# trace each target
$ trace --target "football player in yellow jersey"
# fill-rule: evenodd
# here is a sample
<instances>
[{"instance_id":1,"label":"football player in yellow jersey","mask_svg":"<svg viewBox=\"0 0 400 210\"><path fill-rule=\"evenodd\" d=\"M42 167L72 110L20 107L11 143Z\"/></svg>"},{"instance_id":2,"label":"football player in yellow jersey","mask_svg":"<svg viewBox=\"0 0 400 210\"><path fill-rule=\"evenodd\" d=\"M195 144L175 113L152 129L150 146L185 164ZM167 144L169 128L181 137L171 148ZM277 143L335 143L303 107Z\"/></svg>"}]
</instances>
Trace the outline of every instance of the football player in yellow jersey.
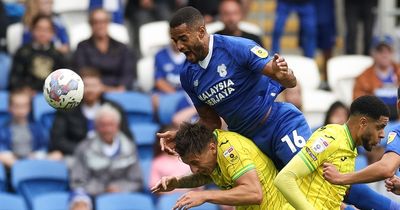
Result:
<instances>
[{"instance_id":1,"label":"football player in yellow jersey","mask_svg":"<svg viewBox=\"0 0 400 210\"><path fill-rule=\"evenodd\" d=\"M343 125L332 124L320 128L311 136L309 140L299 153L280 171L275 180L274 183L291 205L299 210L326 209L339 209L344 196L349 187L348 185L343 186L331 184L323 178L323 165L326 161L336 166L341 173L345 173L354 171L355 161L357 154L356 146L362 145L367 151L380 142L380 139L384 137L384 128L387 124L389 120L389 110L381 100L374 96L363 96L358 98L351 104L349 120Z\"/></svg>"},{"instance_id":2,"label":"football player in yellow jersey","mask_svg":"<svg viewBox=\"0 0 400 210\"><path fill-rule=\"evenodd\" d=\"M274 210L289 209L293 209L286 201L273 184L277 171L272 161L250 140L236 133L217 129L213 132L200 123L194 124L184 123L180 127L177 133L175 150L180 156L183 162L189 165L193 174L180 177L164 177L151 189L153 193L170 191L176 188L191 188L198 187L213 182L222 190L215 190L195 191L189 192L182 196L177 202L174 209L188 209L202 204L206 202L225 205L237 206L237 210L244 209L261 210L270 209Z\"/></svg>"}]
</instances>

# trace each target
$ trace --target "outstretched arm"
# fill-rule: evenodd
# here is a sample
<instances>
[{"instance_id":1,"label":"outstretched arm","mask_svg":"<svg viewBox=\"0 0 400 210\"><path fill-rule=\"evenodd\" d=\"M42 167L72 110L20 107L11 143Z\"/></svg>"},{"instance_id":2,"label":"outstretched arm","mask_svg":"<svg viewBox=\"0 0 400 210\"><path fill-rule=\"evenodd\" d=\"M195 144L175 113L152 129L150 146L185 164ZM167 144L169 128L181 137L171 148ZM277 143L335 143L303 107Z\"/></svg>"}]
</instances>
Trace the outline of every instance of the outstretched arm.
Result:
<instances>
[{"instance_id":1,"label":"outstretched arm","mask_svg":"<svg viewBox=\"0 0 400 210\"><path fill-rule=\"evenodd\" d=\"M357 183L366 183L379 181L388 178L392 177L397 169L400 165L400 156L393 152L388 152L383 156L381 160L378 161L359 171L345 174L340 174L334 165L328 163L324 163L323 175L326 180L333 184L342 185L349 185Z\"/></svg>"},{"instance_id":2,"label":"outstretched arm","mask_svg":"<svg viewBox=\"0 0 400 210\"><path fill-rule=\"evenodd\" d=\"M279 82L283 87L290 88L295 87L297 82L292 70L289 68L287 63L283 57L278 54L275 54L272 60L273 61L268 62L265 66L263 70L263 74L270 77L275 80Z\"/></svg>"},{"instance_id":3,"label":"outstretched arm","mask_svg":"<svg viewBox=\"0 0 400 210\"><path fill-rule=\"evenodd\" d=\"M173 209L179 209L183 207L188 208L194 207L203 204L204 202L208 202L217 204L238 206L243 205L257 205L261 204L263 197L262 189L257 173L258 172L254 169L247 172L237 179L234 187L228 190L216 190L196 191L192 191L185 194L179 199Z\"/></svg>"},{"instance_id":4,"label":"outstretched arm","mask_svg":"<svg viewBox=\"0 0 400 210\"><path fill-rule=\"evenodd\" d=\"M156 185L151 188L151 193L167 192L171 191L177 188L194 188L202 186L208 184L212 182L212 180L209 176L200 174L193 174L189 175L180 177L171 176L163 177L158 181Z\"/></svg>"},{"instance_id":5,"label":"outstretched arm","mask_svg":"<svg viewBox=\"0 0 400 210\"><path fill-rule=\"evenodd\" d=\"M298 185L296 180L307 175L312 172L308 168L307 166L300 157L298 153L297 155L293 157L289 163L281 170L277 176L274 181L275 186L279 189L286 199L295 209L302 210L310 210L315 209L308 201L307 199L300 189Z\"/></svg>"}]
</instances>

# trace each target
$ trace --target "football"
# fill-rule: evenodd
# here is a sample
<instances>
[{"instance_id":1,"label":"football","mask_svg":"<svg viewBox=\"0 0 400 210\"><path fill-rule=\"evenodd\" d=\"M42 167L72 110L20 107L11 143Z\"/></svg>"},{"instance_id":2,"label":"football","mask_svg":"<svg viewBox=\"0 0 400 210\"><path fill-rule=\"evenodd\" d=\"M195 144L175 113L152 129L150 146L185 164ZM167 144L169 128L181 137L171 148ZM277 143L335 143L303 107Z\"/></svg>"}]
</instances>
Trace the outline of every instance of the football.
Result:
<instances>
[{"instance_id":1,"label":"football","mask_svg":"<svg viewBox=\"0 0 400 210\"><path fill-rule=\"evenodd\" d=\"M79 75L73 71L69 69L58 69L47 76L43 88L43 93L45 98L49 105L56 109L60 109L64 110L73 108L79 105L83 97L84 87L83 81Z\"/></svg>"}]
</instances>

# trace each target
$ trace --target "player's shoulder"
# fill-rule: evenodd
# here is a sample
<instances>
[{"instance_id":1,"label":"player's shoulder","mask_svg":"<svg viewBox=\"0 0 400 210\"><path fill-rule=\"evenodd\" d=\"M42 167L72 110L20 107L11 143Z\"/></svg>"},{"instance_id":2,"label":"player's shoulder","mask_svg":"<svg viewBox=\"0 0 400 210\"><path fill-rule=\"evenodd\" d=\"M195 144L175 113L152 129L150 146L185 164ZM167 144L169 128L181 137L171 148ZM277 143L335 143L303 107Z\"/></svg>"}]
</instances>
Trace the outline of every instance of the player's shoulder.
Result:
<instances>
[{"instance_id":1,"label":"player's shoulder","mask_svg":"<svg viewBox=\"0 0 400 210\"><path fill-rule=\"evenodd\" d=\"M328 139L332 139L330 141L334 140L338 137L345 135L345 129L343 125L335 124L328 124L317 129L314 133L314 135L319 136L328 136L332 137Z\"/></svg>"},{"instance_id":2,"label":"player's shoulder","mask_svg":"<svg viewBox=\"0 0 400 210\"><path fill-rule=\"evenodd\" d=\"M400 143L400 124L399 124L390 131L387 136L387 144L389 144L393 142L395 142Z\"/></svg>"},{"instance_id":3,"label":"player's shoulder","mask_svg":"<svg viewBox=\"0 0 400 210\"><path fill-rule=\"evenodd\" d=\"M222 48L235 50L242 50L248 48L250 49L255 46L258 46L258 44L252 40L241 37L224 35L215 34L214 37L214 42L216 47L218 48Z\"/></svg>"},{"instance_id":4,"label":"player's shoulder","mask_svg":"<svg viewBox=\"0 0 400 210\"><path fill-rule=\"evenodd\" d=\"M222 130L220 129L216 129L213 133L215 138L216 138L218 143L218 147L223 150L228 148L232 146L235 147L242 147L244 143L245 145L246 138L237 133L229 131Z\"/></svg>"}]
</instances>

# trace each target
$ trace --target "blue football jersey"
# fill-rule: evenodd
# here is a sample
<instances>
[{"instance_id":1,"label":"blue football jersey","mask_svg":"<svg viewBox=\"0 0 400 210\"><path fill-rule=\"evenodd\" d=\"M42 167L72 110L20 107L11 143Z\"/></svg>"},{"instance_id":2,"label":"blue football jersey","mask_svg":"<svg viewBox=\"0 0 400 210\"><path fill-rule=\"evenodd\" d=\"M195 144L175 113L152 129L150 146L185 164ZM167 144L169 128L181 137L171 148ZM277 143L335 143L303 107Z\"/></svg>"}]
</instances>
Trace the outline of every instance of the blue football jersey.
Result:
<instances>
[{"instance_id":1,"label":"blue football jersey","mask_svg":"<svg viewBox=\"0 0 400 210\"><path fill-rule=\"evenodd\" d=\"M392 130L394 131L389 132L387 140L387 144L386 146L385 153L388 152L394 152L399 155L400 155L400 126L395 126L397 127Z\"/></svg>"},{"instance_id":2,"label":"blue football jersey","mask_svg":"<svg viewBox=\"0 0 400 210\"><path fill-rule=\"evenodd\" d=\"M285 88L277 82L262 74L265 65L272 60L273 55L269 55L267 51L254 42L245 38L217 35L210 35L209 52L207 56L204 60L197 63L191 63L187 60L182 69L180 76L182 87L188 94L196 107L200 107L204 105L209 105L225 120L229 127L229 130L234 131L246 136L253 136L252 132L259 124L271 106L277 95Z\"/></svg>"}]
</instances>

